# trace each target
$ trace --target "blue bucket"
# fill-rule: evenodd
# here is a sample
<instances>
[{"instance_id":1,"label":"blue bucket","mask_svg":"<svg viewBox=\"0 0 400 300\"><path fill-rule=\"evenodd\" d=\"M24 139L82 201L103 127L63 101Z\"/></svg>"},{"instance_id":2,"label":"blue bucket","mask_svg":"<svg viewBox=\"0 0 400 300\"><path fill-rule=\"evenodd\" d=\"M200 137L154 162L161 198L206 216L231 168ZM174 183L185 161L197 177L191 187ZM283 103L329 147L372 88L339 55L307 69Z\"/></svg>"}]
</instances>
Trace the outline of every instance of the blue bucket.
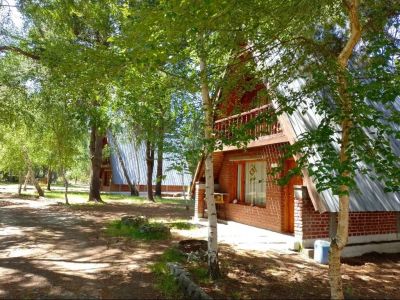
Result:
<instances>
[{"instance_id":1,"label":"blue bucket","mask_svg":"<svg viewBox=\"0 0 400 300\"><path fill-rule=\"evenodd\" d=\"M316 240L314 244L314 260L321 264L328 264L329 258L329 254L330 242L323 240Z\"/></svg>"}]
</instances>

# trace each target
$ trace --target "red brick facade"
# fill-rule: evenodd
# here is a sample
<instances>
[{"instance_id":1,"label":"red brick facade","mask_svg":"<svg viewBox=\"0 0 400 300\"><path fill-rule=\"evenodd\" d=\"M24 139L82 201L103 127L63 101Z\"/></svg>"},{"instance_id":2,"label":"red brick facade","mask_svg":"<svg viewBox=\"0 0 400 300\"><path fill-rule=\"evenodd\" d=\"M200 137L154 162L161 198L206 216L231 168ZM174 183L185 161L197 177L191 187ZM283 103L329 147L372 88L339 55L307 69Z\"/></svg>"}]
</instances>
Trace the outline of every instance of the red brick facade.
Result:
<instances>
[{"instance_id":1,"label":"red brick facade","mask_svg":"<svg viewBox=\"0 0 400 300\"><path fill-rule=\"evenodd\" d=\"M286 212L288 209L289 195L293 195L287 191L290 186L281 186L277 184L275 178L270 174L271 166L278 163L279 158L281 154L280 150L283 144L275 144L251 149L246 151L240 150L225 152L224 153L220 170L215 179L218 184L215 192L221 192L229 194L225 199L225 206L227 219L253 226L272 230L280 232L287 232L291 230L287 227L288 219L288 215ZM237 168L238 162L252 160L252 158L259 161L261 160L266 161L267 171L266 194L266 203L264 207L256 206L252 206L239 201L235 203L232 202L236 200L237 178ZM202 200L198 202L198 210L200 217L202 214L204 200L204 195L198 196L199 193L196 189L196 199ZM300 182L296 182L296 184L302 183L300 177ZM204 191L199 192L204 194Z\"/></svg>"},{"instance_id":2,"label":"red brick facade","mask_svg":"<svg viewBox=\"0 0 400 300\"><path fill-rule=\"evenodd\" d=\"M229 194L225 198L226 219L249 225L279 232L294 232L295 237L302 241L324 238L329 238L329 228L330 218L329 213L320 213L315 210L311 200L295 199L293 191L295 185L302 185L302 177L297 177L288 186L279 186L271 176L267 175L266 198L266 203L264 207L258 206L253 206L243 203L234 203L237 199L237 167L239 161L260 160L266 161L267 170L270 170L272 164L276 164L281 154L280 149L283 144L275 144L256 148L252 148L246 151L242 150L228 151L224 152L218 167L218 172L215 178L217 185L216 191ZM396 234L398 230L398 217L396 212L350 212L349 237L353 237L369 235ZM201 190L196 189L196 210L201 218L203 212L204 204L204 186ZM294 225L292 230L288 230L288 213L291 209L293 214ZM293 206L289 208L291 199L293 199Z\"/></svg>"},{"instance_id":3,"label":"red brick facade","mask_svg":"<svg viewBox=\"0 0 400 300\"><path fill-rule=\"evenodd\" d=\"M314 208L310 200L295 199L295 236L301 237L302 240L310 239L327 238L329 237L329 213L320 213L314 210ZM349 220L349 237L367 235L373 235L397 233L397 212L351 212Z\"/></svg>"}]
</instances>

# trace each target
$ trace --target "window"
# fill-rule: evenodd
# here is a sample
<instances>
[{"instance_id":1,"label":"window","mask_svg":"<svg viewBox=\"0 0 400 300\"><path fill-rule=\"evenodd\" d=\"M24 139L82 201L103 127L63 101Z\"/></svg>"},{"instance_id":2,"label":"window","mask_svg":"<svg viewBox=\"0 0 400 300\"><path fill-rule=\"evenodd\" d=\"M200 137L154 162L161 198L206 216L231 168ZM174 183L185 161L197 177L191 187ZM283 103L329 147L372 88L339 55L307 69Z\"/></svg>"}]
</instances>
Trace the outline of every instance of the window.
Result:
<instances>
[{"instance_id":1,"label":"window","mask_svg":"<svg viewBox=\"0 0 400 300\"><path fill-rule=\"evenodd\" d=\"M250 162L242 163L238 164L237 175L237 198L244 202L248 204L261 206L266 204L266 161L257 161L255 162Z\"/></svg>"}]
</instances>

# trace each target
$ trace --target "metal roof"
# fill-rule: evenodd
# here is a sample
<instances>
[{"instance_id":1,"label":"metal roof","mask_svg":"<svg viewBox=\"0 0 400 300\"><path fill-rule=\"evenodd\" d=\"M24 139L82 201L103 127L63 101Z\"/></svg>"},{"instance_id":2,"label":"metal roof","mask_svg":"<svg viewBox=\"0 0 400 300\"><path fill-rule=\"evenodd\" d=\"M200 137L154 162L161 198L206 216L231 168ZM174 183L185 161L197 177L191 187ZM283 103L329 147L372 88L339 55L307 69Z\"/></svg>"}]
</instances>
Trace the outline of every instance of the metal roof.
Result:
<instances>
[{"instance_id":1,"label":"metal roof","mask_svg":"<svg viewBox=\"0 0 400 300\"><path fill-rule=\"evenodd\" d=\"M357 191L352 191L350 195L350 211L354 212L369 211L400 211L400 193L388 193L384 192L384 186L381 182L374 180L370 176L356 172L355 180L357 185ZM286 128L289 128L293 131L285 133L295 137L295 141L302 133L316 128L321 120L321 117L312 109L308 109L304 112L300 107L291 115L286 114L283 119L290 123ZM338 196L334 195L331 190L326 190L319 193L319 199L313 199L321 202L319 203L314 203L314 207L320 211L338 212ZM400 140L390 138L394 152L398 156L400 162ZM400 111L400 97L398 97L393 106ZM310 159L314 161L321 159L318 154L314 157ZM339 150L339 145L335 144L334 146ZM400 130L399 126L395 126L396 130ZM308 186L308 189L316 187ZM312 178L315 184L316 179ZM381 106L379 109L383 109Z\"/></svg>"},{"instance_id":2,"label":"metal roof","mask_svg":"<svg viewBox=\"0 0 400 300\"><path fill-rule=\"evenodd\" d=\"M147 184L146 177L147 179L146 150L145 143L141 143L138 145L132 140L127 140L126 138L116 137L115 136L116 142L115 144L111 135L112 134L107 134L107 138L110 145L111 153L110 162L111 160L112 174L112 182L116 184L127 184L123 171L114 148L117 144L128 173L131 180L139 184L143 185ZM172 168L173 163L169 155L164 153L163 160L163 178L162 185L182 185L182 183L187 186L190 184L192 179L190 174L184 173L182 179L182 174ZM154 162L153 183L154 185L156 182L156 176L157 162L156 158ZM157 157L156 152L154 157Z\"/></svg>"}]
</instances>

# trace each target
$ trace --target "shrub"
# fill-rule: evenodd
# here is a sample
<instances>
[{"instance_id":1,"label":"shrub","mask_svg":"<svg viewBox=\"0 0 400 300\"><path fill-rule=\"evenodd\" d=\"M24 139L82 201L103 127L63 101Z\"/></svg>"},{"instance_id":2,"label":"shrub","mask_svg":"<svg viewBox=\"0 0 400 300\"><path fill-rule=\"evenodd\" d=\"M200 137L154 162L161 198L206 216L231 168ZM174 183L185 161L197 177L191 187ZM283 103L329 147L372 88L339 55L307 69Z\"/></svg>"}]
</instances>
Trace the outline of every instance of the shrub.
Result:
<instances>
[{"instance_id":1,"label":"shrub","mask_svg":"<svg viewBox=\"0 0 400 300\"><path fill-rule=\"evenodd\" d=\"M170 238L170 231L168 227L161 223L152 223L144 224L140 226L133 226L124 224L121 220L116 220L108 224L105 231L107 235L111 236L122 237L127 237L135 239L144 240L159 240L166 239Z\"/></svg>"}]
</instances>

